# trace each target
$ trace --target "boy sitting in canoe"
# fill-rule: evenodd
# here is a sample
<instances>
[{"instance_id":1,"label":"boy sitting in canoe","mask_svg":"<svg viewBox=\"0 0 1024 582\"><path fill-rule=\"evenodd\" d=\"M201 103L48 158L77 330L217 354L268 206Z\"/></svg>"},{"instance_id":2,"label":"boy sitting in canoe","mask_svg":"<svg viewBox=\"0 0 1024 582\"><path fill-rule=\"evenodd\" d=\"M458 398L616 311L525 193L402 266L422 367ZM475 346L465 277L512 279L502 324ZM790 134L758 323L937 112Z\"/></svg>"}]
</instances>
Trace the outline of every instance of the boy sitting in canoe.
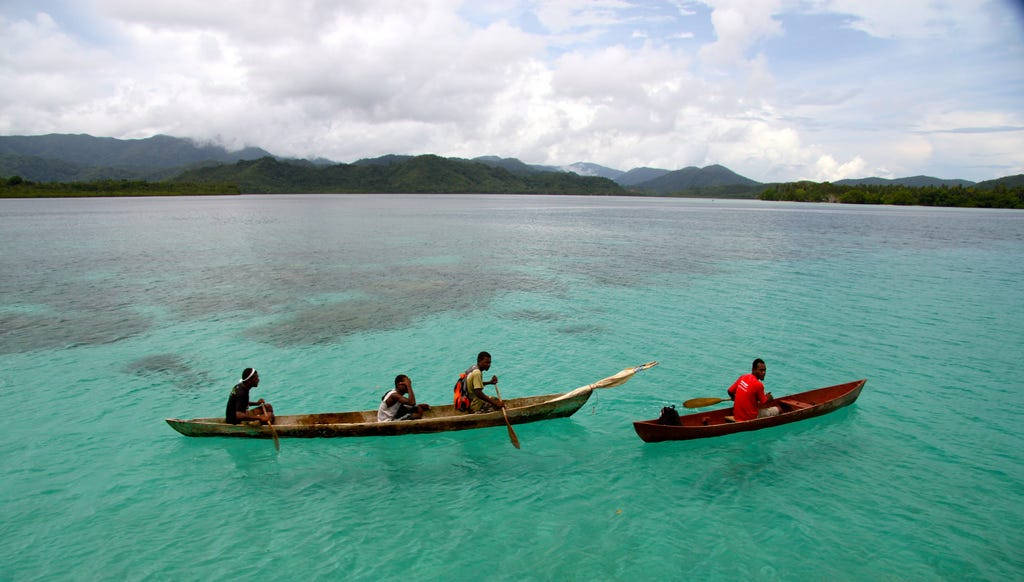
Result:
<instances>
[{"instance_id":1,"label":"boy sitting in canoe","mask_svg":"<svg viewBox=\"0 0 1024 582\"><path fill-rule=\"evenodd\" d=\"M484 381L481 373L490 369L492 356L486 351L481 351L477 357L477 363L462 374L456 385L454 403L456 410L462 412L481 413L499 410L505 406L500 397L491 397L483 392L483 387L488 384L497 385L499 379L494 374L490 380Z\"/></svg>"},{"instance_id":2,"label":"boy sitting in canoe","mask_svg":"<svg viewBox=\"0 0 1024 582\"><path fill-rule=\"evenodd\" d=\"M395 388L384 395L378 410L377 417L378 422L385 422L399 420L413 420L422 418L423 412L431 408L426 404L417 404L410 378L402 373L395 377Z\"/></svg>"},{"instance_id":3,"label":"boy sitting in canoe","mask_svg":"<svg viewBox=\"0 0 1024 582\"><path fill-rule=\"evenodd\" d=\"M252 368L244 368L241 381L233 387L226 406L225 421L230 424L238 424L243 421L256 421L260 423L272 424L275 418L272 406L261 398L255 402L249 402L249 390L258 387L260 378L256 370Z\"/></svg>"}]
</instances>

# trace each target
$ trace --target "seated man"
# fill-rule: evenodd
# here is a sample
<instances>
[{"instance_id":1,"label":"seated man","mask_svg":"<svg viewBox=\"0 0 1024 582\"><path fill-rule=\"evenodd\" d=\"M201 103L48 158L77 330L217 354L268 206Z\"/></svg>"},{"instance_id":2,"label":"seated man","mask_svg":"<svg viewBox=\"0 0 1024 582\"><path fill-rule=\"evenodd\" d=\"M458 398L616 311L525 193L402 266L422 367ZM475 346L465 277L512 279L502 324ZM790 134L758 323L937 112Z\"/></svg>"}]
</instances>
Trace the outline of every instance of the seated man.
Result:
<instances>
[{"instance_id":1,"label":"seated man","mask_svg":"<svg viewBox=\"0 0 1024 582\"><path fill-rule=\"evenodd\" d=\"M482 373L490 368L492 358L488 352L483 351L478 354L477 363L462 374L455 396L455 408L461 412L482 413L495 411L504 408L504 403L499 397L491 397L483 392L483 387L488 384L497 385L498 379L494 374L489 381L484 381Z\"/></svg>"},{"instance_id":2,"label":"seated man","mask_svg":"<svg viewBox=\"0 0 1024 582\"><path fill-rule=\"evenodd\" d=\"M728 389L729 396L734 402L733 417L737 422L759 418L777 416L780 412L780 406L766 406L774 397L769 393L765 394L763 380L766 374L766 363L759 358L753 361L751 373L740 376Z\"/></svg>"},{"instance_id":3,"label":"seated man","mask_svg":"<svg viewBox=\"0 0 1024 582\"><path fill-rule=\"evenodd\" d=\"M261 398L255 402L249 402L249 391L258 386L260 379L256 370L252 368L245 368L242 373L242 380L234 386L229 397L226 408L225 421L231 424L238 424L243 421L256 421L260 423L273 424L275 418L272 406Z\"/></svg>"},{"instance_id":4,"label":"seated man","mask_svg":"<svg viewBox=\"0 0 1024 582\"><path fill-rule=\"evenodd\" d=\"M377 417L378 422L385 422L399 420L413 420L422 418L423 412L430 409L429 404L416 404L416 399L408 376L401 374L395 377L395 388L384 395L378 410Z\"/></svg>"}]
</instances>

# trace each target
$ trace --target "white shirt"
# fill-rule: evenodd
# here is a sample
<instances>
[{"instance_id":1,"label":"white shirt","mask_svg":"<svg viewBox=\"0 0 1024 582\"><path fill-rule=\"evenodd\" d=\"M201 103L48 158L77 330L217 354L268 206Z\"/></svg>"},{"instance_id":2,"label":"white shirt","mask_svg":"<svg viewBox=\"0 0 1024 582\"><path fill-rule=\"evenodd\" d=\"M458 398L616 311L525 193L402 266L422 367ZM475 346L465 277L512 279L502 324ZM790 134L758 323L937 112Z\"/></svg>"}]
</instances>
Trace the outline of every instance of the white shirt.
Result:
<instances>
[{"instance_id":1,"label":"white shirt","mask_svg":"<svg viewBox=\"0 0 1024 582\"><path fill-rule=\"evenodd\" d=\"M382 400L378 409L377 418L378 422L394 421L396 413L397 413L401 404L400 400L396 399L393 405L389 406L387 404L387 400L393 394L397 394L397 390L390 390Z\"/></svg>"}]
</instances>

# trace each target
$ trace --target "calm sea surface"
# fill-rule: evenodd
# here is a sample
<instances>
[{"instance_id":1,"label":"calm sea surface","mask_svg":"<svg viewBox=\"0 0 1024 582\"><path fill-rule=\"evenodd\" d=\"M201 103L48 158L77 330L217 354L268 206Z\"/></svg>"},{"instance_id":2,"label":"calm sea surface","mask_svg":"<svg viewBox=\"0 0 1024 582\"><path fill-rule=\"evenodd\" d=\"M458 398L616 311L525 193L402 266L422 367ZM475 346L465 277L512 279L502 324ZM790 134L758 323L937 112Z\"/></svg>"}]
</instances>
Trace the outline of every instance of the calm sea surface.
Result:
<instances>
[{"instance_id":1,"label":"calm sea surface","mask_svg":"<svg viewBox=\"0 0 1024 582\"><path fill-rule=\"evenodd\" d=\"M0 456L0 579L151 580L271 579L753 580L1023 580L1024 570L1024 447L1020 367L1024 357L1024 212L670 199L509 196L297 195L192 198L0 200L0 408L4 415ZM567 390L653 359L662 363L620 387L598 391L576 416L516 427L523 449L512 449L505 428L402 437L283 440L280 455L268 440L187 438L172 431L163 418L222 415L229 390L246 366L257 367L263 381L252 397L272 401L279 414L374 409L397 373L410 374L420 401L448 403L454 379L482 350L491 351L505 398ZM630 422L657 416L661 407L695 397L717 397L757 356L768 361L767 388L778 395L864 378L869 382L856 404L827 416L774 429L697 441L644 444Z\"/></svg>"}]
</instances>

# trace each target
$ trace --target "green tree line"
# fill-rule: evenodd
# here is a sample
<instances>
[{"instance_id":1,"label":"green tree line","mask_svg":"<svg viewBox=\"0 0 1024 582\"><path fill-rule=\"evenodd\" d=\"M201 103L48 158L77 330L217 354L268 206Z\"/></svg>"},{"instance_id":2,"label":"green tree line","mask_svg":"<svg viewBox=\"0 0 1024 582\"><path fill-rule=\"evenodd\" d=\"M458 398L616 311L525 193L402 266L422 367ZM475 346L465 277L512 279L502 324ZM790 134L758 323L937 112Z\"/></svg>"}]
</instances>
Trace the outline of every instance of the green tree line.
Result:
<instances>
[{"instance_id":1,"label":"green tree line","mask_svg":"<svg viewBox=\"0 0 1024 582\"><path fill-rule=\"evenodd\" d=\"M901 185L839 185L826 182L819 183L806 181L770 185L759 197L763 200L811 202L827 202L857 204L914 205L927 206L999 208L1024 209L1024 186L1010 186L998 184L991 188L979 188L972 186L933 186L913 187Z\"/></svg>"},{"instance_id":2,"label":"green tree line","mask_svg":"<svg viewBox=\"0 0 1024 582\"><path fill-rule=\"evenodd\" d=\"M621 195L628 193L620 186L607 178L589 177L563 172L538 172L525 175L514 174L505 169L476 162L424 155L388 164L343 164L319 166L306 162L283 161L270 157L190 169L169 180L151 182L143 180L100 180L84 182L59 182L33 183L16 176L0 180L0 197L115 196L184 195L255 193L486 193L519 194Z\"/></svg>"},{"instance_id":3,"label":"green tree line","mask_svg":"<svg viewBox=\"0 0 1024 582\"><path fill-rule=\"evenodd\" d=\"M101 180L86 182L48 182L42 183L25 180L18 176L0 177L0 198L88 197L169 196L239 194L239 189L236 184L226 183L204 183L169 181L151 182L140 180Z\"/></svg>"}]
</instances>

